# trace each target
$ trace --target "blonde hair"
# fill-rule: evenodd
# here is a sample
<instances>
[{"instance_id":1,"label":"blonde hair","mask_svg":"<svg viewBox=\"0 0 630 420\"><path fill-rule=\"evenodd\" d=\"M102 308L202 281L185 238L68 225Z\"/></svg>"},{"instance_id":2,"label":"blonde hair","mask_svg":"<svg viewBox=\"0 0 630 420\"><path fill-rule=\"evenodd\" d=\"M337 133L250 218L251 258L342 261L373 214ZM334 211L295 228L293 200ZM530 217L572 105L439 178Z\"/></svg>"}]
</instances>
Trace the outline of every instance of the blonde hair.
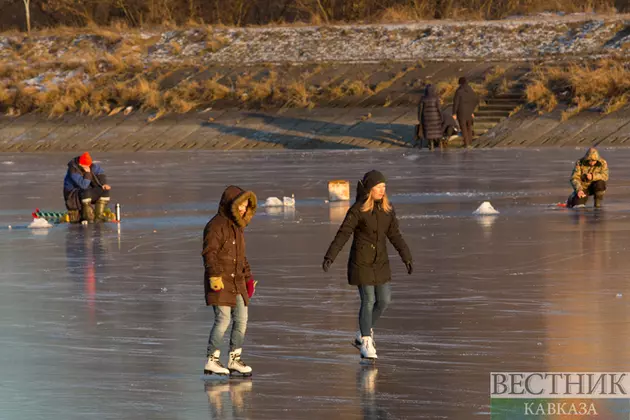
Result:
<instances>
[{"instance_id":1,"label":"blonde hair","mask_svg":"<svg viewBox=\"0 0 630 420\"><path fill-rule=\"evenodd\" d=\"M375 201L372 194L372 190L371 190L366 200L362 206L361 209L362 212L372 212L374 208ZM387 194L384 195L381 201L381 206L382 210L386 213L390 213L392 210L392 206L388 198Z\"/></svg>"}]
</instances>

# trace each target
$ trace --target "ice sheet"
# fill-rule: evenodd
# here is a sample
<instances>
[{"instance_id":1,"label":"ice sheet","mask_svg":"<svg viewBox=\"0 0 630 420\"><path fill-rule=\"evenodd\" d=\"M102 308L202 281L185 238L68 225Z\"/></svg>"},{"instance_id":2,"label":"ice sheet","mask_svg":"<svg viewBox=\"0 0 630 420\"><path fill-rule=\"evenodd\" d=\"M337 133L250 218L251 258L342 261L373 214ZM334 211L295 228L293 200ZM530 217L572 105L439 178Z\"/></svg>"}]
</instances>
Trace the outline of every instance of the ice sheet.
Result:
<instances>
[{"instance_id":1,"label":"ice sheet","mask_svg":"<svg viewBox=\"0 0 630 420\"><path fill-rule=\"evenodd\" d=\"M2 363L0 414L1 419L318 419L489 418L488 380L490 371L627 371L630 308L627 297L629 223L630 150L602 150L613 174L604 212L559 210L553 204L567 199L572 162L584 154L582 150L505 150L410 154L399 151L238 153L180 152L95 155L108 173L114 202L123 203L123 223L89 227L60 225L39 235L26 227L33 209L62 210L61 183L70 154L0 156L0 161L15 163L0 166L0 359ZM200 381L212 314L203 304L201 232L214 212L223 188L232 183L255 191L259 197L296 195L295 211L267 212L262 208L246 232L249 260L259 284L251 306L243 359L255 369L251 381ZM321 271L321 260L350 203L325 204L329 179L347 179L353 184L367 170L380 169L389 178L388 189L415 260L415 273L409 277L392 248L393 301L374 331L379 357L376 369L359 366L358 352L350 344L357 327L358 293L345 282L347 246L327 274ZM487 198L502 214L489 220L471 214Z\"/></svg>"}]
</instances>

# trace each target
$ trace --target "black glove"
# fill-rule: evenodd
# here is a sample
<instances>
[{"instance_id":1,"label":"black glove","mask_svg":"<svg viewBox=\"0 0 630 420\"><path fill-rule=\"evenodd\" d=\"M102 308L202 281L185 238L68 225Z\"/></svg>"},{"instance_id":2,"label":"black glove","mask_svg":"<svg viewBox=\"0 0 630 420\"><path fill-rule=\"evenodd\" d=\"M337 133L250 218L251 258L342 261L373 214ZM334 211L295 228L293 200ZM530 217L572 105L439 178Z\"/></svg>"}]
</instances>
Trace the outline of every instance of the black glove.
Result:
<instances>
[{"instance_id":1,"label":"black glove","mask_svg":"<svg viewBox=\"0 0 630 420\"><path fill-rule=\"evenodd\" d=\"M324 272L328 272L329 269L333 261L332 260L328 258L324 258L324 260L322 264L322 269L323 267Z\"/></svg>"},{"instance_id":2,"label":"black glove","mask_svg":"<svg viewBox=\"0 0 630 420\"><path fill-rule=\"evenodd\" d=\"M413 271L413 266L411 261L407 262L405 262L405 265L407 269L408 274L411 275Z\"/></svg>"}]
</instances>

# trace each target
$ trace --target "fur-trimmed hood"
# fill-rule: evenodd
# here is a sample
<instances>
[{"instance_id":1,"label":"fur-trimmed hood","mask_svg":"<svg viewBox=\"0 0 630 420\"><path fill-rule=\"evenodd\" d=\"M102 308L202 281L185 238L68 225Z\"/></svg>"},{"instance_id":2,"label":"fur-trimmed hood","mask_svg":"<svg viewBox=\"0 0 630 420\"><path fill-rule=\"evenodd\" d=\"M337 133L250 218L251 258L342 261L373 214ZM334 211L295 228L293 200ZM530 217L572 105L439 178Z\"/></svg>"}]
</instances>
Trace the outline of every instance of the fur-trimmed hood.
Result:
<instances>
[{"instance_id":1,"label":"fur-trimmed hood","mask_svg":"<svg viewBox=\"0 0 630 420\"><path fill-rule=\"evenodd\" d=\"M257 209L257 199L255 194L251 191L246 191L236 186L228 186L223 192L217 213L231 220L242 228L246 227L251 221ZM241 218L238 208L244 201L248 201L248 207L245 215Z\"/></svg>"}]
</instances>

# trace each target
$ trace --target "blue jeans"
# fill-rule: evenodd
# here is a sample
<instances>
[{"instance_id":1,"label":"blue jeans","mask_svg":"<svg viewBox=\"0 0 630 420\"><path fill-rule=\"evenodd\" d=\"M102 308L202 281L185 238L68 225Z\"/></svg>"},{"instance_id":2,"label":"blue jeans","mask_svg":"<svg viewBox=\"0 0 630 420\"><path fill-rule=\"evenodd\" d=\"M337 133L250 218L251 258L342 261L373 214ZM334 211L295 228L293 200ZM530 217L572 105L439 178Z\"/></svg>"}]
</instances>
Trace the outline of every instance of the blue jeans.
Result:
<instances>
[{"instance_id":1,"label":"blue jeans","mask_svg":"<svg viewBox=\"0 0 630 420\"><path fill-rule=\"evenodd\" d=\"M386 283L386 284L374 286L368 285L362 285L358 286L361 302L359 314L359 323L362 336L371 336L371 329L372 329L391 301L391 283Z\"/></svg>"},{"instance_id":2,"label":"blue jeans","mask_svg":"<svg viewBox=\"0 0 630 420\"><path fill-rule=\"evenodd\" d=\"M207 355L210 356L215 350L219 349L223 341L224 334L232 322L232 327L230 339L230 351L236 350L241 348L244 341L248 318L248 308L244 303L243 297L239 294L236 298L236 307L224 306L213 306L215 317L213 326L210 333L207 350Z\"/></svg>"}]
</instances>

